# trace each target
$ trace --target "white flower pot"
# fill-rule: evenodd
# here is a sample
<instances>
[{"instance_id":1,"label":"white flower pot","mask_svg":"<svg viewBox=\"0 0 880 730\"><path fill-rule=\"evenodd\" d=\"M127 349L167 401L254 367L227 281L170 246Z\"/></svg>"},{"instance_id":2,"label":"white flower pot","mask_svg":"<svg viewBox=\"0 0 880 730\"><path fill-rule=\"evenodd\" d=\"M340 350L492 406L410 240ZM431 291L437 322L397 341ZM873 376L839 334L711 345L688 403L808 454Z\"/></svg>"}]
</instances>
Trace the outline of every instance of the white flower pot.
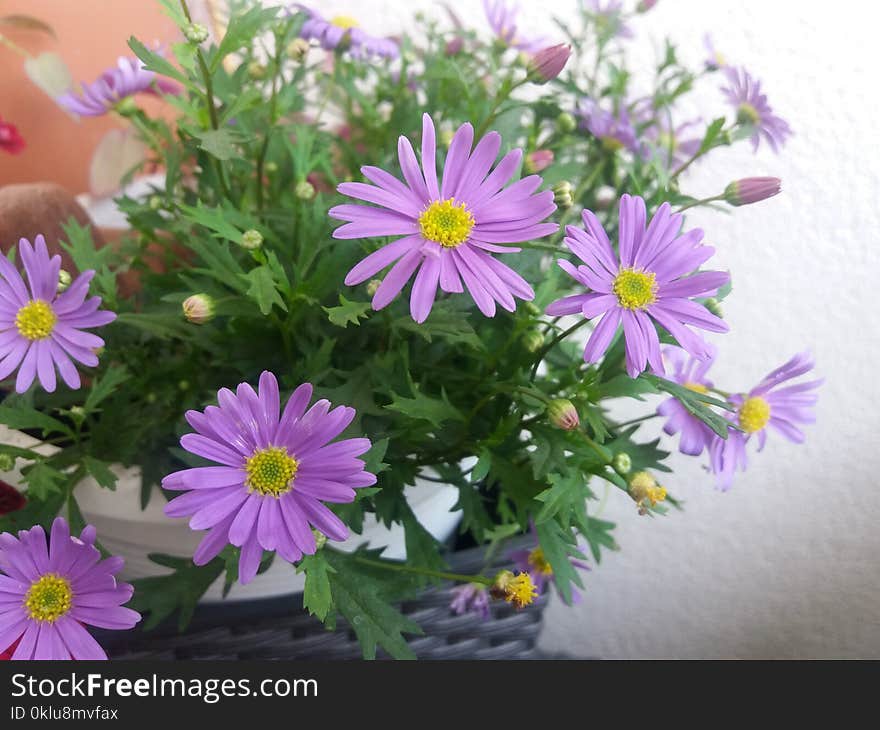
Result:
<instances>
[{"instance_id":1,"label":"white flower pot","mask_svg":"<svg viewBox=\"0 0 880 730\"><path fill-rule=\"evenodd\" d=\"M150 561L148 555L154 552L183 557L191 556L205 533L190 531L186 518L172 519L163 514L166 501L158 487L153 489L146 510L140 508L140 469L112 466L118 478L115 492L102 488L91 478L84 479L76 488L76 498L86 521L97 528L99 541L110 553L124 557L126 564L120 576L127 580L167 574L169 570ZM416 485L406 489L406 498L419 521L437 540L445 540L452 534L461 518L460 512L451 510L458 498L458 488L418 479ZM236 583L226 600L233 601L267 598L302 591L305 577L277 556L270 569L245 586ZM385 547L384 558L399 559L405 558L404 530L398 525L388 528L377 522L373 514L366 514L362 535L353 534L347 541L334 545L344 550L352 550L366 542L373 548ZM32 449L38 442L25 434L0 427L0 442ZM223 576L207 590L202 600L207 602L222 601ZM20 484L21 472L15 471L0 474L0 478L14 485ZM43 447L46 453L51 453L52 447Z\"/></svg>"}]
</instances>

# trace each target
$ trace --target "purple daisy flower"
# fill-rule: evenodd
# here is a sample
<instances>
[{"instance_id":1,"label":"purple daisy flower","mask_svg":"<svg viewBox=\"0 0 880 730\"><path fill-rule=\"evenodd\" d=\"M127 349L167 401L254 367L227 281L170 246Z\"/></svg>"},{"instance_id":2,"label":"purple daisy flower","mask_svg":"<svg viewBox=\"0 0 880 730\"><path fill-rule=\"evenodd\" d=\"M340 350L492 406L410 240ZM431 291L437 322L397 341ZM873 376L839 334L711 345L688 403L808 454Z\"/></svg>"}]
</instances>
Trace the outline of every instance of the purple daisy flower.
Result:
<instances>
[{"instance_id":1,"label":"purple daisy flower","mask_svg":"<svg viewBox=\"0 0 880 730\"><path fill-rule=\"evenodd\" d=\"M298 3L293 6L309 16L300 30L300 36L307 40L316 40L325 49L346 51L355 59L364 60L374 56L389 59L396 58L399 54L398 45L392 40L371 35L362 30L357 19L347 15L338 15L326 20L318 11Z\"/></svg>"},{"instance_id":2,"label":"purple daisy flower","mask_svg":"<svg viewBox=\"0 0 880 730\"><path fill-rule=\"evenodd\" d=\"M587 209L582 213L586 229L567 226L565 244L585 264L577 267L562 258L558 262L561 268L591 292L562 298L551 304L546 311L551 317L580 313L589 320L604 315L591 334L584 352L584 361L594 363L602 357L622 323L625 338L627 372L634 378L649 365L656 374L665 374L655 321L667 330L688 353L702 360L712 355L707 344L686 325L716 332L727 332L728 326L691 297L712 295L730 279L726 272L706 271L692 273L714 254L714 248L702 245L703 231L698 228L681 234L683 217L672 213L668 203L662 204L646 228L646 207L643 198L625 194L619 202L619 257L615 252L597 217Z\"/></svg>"},{"instance_id":3,"label":"purple daisy flower","mask_svg":"<svg viewBox=\"0 0 880 730\"><path fill-rule=\"evenodd\" d=\"M179 90L177 85L151 71L147 70L140 59L128 57L119 57L117 67L106 70L96 81L90 84L81 83L81 95L69 91L56 98L57 103L67 111L82 116L102 116L123 100L138 93L163 94L176 94Z\"/></svg>"},{"instance_id":4,"label":"purple daisy flower","mask_svg":"<svg viewBox=\"0 0 880 730\"><path fill-rule=\"evenodd\" d=\"M530 574L538 594L543 594L548 585L553 584L553 570L542 549L536 540L534 547L513 551L507 556L513 561L517 571ZM569 562L579 569L589 571L590 567L585 561L571 558ZM576 604L580 602L581 594L572 586L571 593L571 604Z\"/></svg>"},{"instance_id":5,"label":"purple daisy flower","mask_svg":"<svg viewBox=\"0 0 880 730\"><path fill-rule=\"evenodd\" d=\"M546 37L527 37L522 35L518 27L517 17L521 8L517 3L506 0L483 0L483 8L490 27L497 38L507 45L530 54L534 54L550 44Z\"/></svg>"},{"instance_id":6,"label":"purple daisy flower","mask_svg":"<svg viewBox=\"0 0 880 730\"><path fill-rule=\"evenodd\" d=\"M330 217L350 222L335 229L334 238L349 239L377 236L404 236L367 256L346 275L345 284L351 286L364 282L388 266L395 263L373 297L372 306L377 311L388 305L415 273L409 309L415 322L425 322L434 304L438 285L446 293L462 293L465 285L483 315L494 317L497 303L510 312L515 310L514 296L526 300L534 299L534 291L523 278L490 254L520 252L520 248L498 245L528 241L548 235L558 228L557 224L541 222L556 210L552 191L535 192L543 180L534 174L504 188L521 164L522 149L511 150L492 170L502 141L498 132L490 132L473 147L474 129L468 122L458 129L449 146L441 182L436 171L437 152L434 123L428 113L423 116L421 168L408 138L399 137L398 155L405 182L376 167L364 167L360 170L375 186L362 183L343 183L337 188L341 193L382 207L347 204L330 209Z\"/></svg>"},{"instance_id":7,"label":"purple daisy flower","mask_svg":"<svg viewBox=\"0 0 880 730\"><path fill-rule=\"evenodd\" d=\"M29 288L17 270L4 256L0 256L0 381L18 368L15 390L20 393L27 391L36 377L48 393L56 389L56 369L70 389L80 388L80 377L71 359L93 368L99 362L93 350L104 346L104 340L81 329L106 325L117 317L113 312L98 309L102 299L96 296L86 300L89 284L95 271L82 272L62 294L57 293L61 260L59 255L49 257L44 237L38 234L33 248L27 239L20 239L19 253L24 264Z\"/></svg>"},{"instance_id":8,"label":"purple daisy flower","mask_svg":"<svg viewBox=\"0 0 880 730\"><path fill-rule=\"evenodd\" d=\"M651 140L654 153L670 170L674 170L687 162L697 153L702 143L703 134L699 133L694 136L690 136L693 132L693 128L701 126L700 120L693 120L674 127L667 122L653 125L646 130L645 136Z\"/></svg>"},{"instance_id":9,"label":"purple daisy flower","mask_svg":"<svg viewBox=\"0 0 880 730\"><path fill-rule=\"evenodd\" d=\"M591 99L584 99L577 105L576 114L580 119L580 126L598 139L606 150L613 152L624 148L637 155L644 156L646 148L640 143L632 118L624 105L615 113L601 108L597 102Z\"/></svg>"},{"instance_id":10,"label":"purple daisy flower","mask_svg":"<svg viewBox=\"0 0 880 730\"><path fill-rule=\"evenodd\" d=\"M662 430L671 435L681 432L679 447L680 452L690 455L698 455L714 440L715 434L709 427L689 412L678 399L673 397L662 402L657 409L658 414L667 418ZM710 354L708 359L702 360L692 357L681 348L673 347L664 348L663 353L665 359L672 367L672 374L668 379L697 393L707 394L713 383L705 377L715 360L715 348L707 342L707 350Z\"/></svg>"},{"instance_id":11,"label":"purple daisy flower","mask_svg":"<svg viewBox=\"0 0 880 730\"><path fill-rule=\"evenodd\" d=\"M728 66L726 59L715 47L712 39L710 35L706 33L703 40L705 49L707 54L705 62L706 68L710 70L717 70Z\"/></svg>"},{"instance_id":12,"label":"purple daisy flower","mask_svg":"<svg viewBox=\"0 0 880 730\"><path fill-rule=\"evenodd\" d=\"M477 583L467 583L452 588L453 599L450 603L450 609L457 615L462 615L466 613L475 613L486 621L490 616L490 598L487 586Z\"/></svg>"},{"instance_id":13,"label":"purple daisy flower","mask_svg":"<svg viewBox=\"0 0 880 730\"><path fill-rule=\"evenodd\" d=\"M281 412L277 377L265 370L260 376L258 393L249 384L240 384L235 393L225 388L218 392L219 406L208 406L204 412L189 410L185 417L197 433L183 435L180 442L185 450L219 464L176 471L162 480L163 489L187 492L170 501L164 511L170 518L189 516L192 530L209 530L192 559L200 566L217 556L227 543L241 547L239 570L241 583L248 583L256 575L264 550L277 551L286 561L295 562L316 551L316 540L310 525L332 540L345 540L349 534L346 525L321 502L344 503L354 501L354 489L376 484L376 476L364 470L364 462L357 458L372 446L367 438L347 439L330 444L353 420L356 410L342 406L332 409L328 400L319 400L307 411L312 394L311 383L298 386Z\"/></svg>"},{"instance_id":14,"label":"purple daisy flower","mask_svg":"<svg viewBox=\"0 0 880 730\"><path fill-rule=\"evenodd\" d=\"M67 522L59 517L54 520L48 545L45 532L40 525L18 533L18 538L9 533L0 533L0 651L18 642L12 656L12 660L107 660L105 652L85 628L84 624L106 629L123 630L133 628L142 618L137 612L123 606L133 596L133 586L117 582L115 575L125 566L122 557L101 558L101 553L95 545L96 529L88 525L77 539L71 535Z\"/></svg>"},{"instance_id":15,"label":"purple daisy flower","mask_svg":"<svg viewBox=\"0 0 880 730\"><path fill-rule=\"evenodd\" d=\"M824 381L820 379L780 387L785 383L805 374L814 368L814 362L810 354L805 352L797 355L770 373L756 386L746 394L731 396L729 400L736 408L736 412L728 416L740 430L731 429L727 441L716 436L709 448L711 470L718 476L718 487L724 491L730 488L736 469L744 470L747 464L746 445L754 435L758 439L758 451L763 449L766 443L768 429L772 428L794 443L804 443L805 436L798 426L815 422L814 408L818 399L817 389Z\"/></svg>"},{"instance_id":16,"label":"purple daisy flower","mask_svg":"<svg viewBox=\"0 0 880 730\"><path fill-rule=\"evenodd\" d=\"M767 100L767 96L761 92L761 83L742 68L726 67L724 73L730 85L721 89L725 96L736 111L738 122L753 127L753 132L750 138L754 150L758 150L760 139L765 139L774 152L778 152L792 132L788 122L775 114Z\"/></svg>"},{"instance_id":17,"label":"purple daisy flower","mask_svg":"<svg viewBox=\"0 0 880 730\"><path fill-rule=\"evenodd\" d=\"M635 35L632 29L623 20L623 5L622 0L584 0L584 6L587 12L592 16L600 35L610 37L631 38Z\"/></svg>"}]
</instances>

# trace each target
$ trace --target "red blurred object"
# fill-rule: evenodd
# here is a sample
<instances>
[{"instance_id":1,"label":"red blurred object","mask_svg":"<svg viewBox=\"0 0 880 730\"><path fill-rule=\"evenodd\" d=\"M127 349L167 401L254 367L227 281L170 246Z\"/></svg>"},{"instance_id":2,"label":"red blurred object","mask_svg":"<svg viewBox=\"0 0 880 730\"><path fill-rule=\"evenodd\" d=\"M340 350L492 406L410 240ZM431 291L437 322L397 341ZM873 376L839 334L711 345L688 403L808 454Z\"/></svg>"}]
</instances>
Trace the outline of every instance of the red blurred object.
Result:
<instances>
[{"instance_id":1,"label":"red blurred object","mask_svg":"<svg viewBox=\"0 0 880 730\"><path fill-rule=\"evenodd\" d=\"M22 509L26 505L26 500L22 494L15 488L4 481L0 480L0 515L8 514Z\"/></svg>"},{"instance_id":2,"label":"red blurred object","mask_svg":"<svg viewBox=\"0 0 880 730\"><path fill-rule=\"evenodd\" d=\"M11 660L14 653L21 639L17 639L13 644L0 654L0 661Z\"/></svg>"},{"instance_id":3,"label":"red blurred object","mask_svg":"<svg viewBox=\"0 0 880 730\"><path fill-rule=\"evenodd\" d=\"M4 121L0 117L0 149L11 154L16 155L23 151L26 146L25 140L20 134L16 126L10 123Z\"/></svg>"}]
</instances>

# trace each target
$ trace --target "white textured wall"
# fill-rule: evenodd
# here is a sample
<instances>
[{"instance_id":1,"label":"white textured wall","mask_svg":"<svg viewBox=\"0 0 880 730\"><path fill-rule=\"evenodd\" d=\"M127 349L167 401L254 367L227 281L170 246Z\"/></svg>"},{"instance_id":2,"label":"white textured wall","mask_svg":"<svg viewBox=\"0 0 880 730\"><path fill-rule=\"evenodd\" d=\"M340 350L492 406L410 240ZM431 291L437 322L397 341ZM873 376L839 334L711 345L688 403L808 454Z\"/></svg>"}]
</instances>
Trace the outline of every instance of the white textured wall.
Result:
<instances>
[{"instance_id":1,"label":"white textured wall","mask_svg":"<svg viewBox=\"0 0 880 730\"><path fill-rule=\"evenodd\" d=\"M755 158L748 148L722 152L693 171L685 189L696 194L714 194L730 180L749 175L775 175L784 179L784 195L727 216L702 210L692 216L719 250L716 263L733 271L734 291L724 308L732 333L714 339L721 351L714 379L730 389L745 389L795 351L810 346L827 381L822 389L818 424L810 429L806 446L792 445L774 436L728 494L717 493L695 459L677 458L669 490L686 501L686 511L662 519L638 518L630 501L612 492L604 516L617 522L621 552L610 556L588 578L585 602L574 609L552 604L543 640L545 648L585 657L880 657L880 446L875 362L880 358L880 328L877 317L880 271L880 215L877 202L880 171L880 86L876 79L876 24L870 4L856 0L800 0L661 0L656 9L636 23L638 55L651 59L653 45L668 34L681 45L683 58L703 59L701 35L709 29L730 61L743 64L763 80L775 110L790 120L796 134L779 157L764 149ZM399 30L416 7L441 14L439 3L408 0L335 0L325 4L328 11L344 7L388 33ZM525 14L550 30L541 9L554 6L560 16L575 0L523 0ZM478 0L448 0L467 23L483 24ZM726 109L709 78L701 107L706 118Z\"/></svg>"}]
</instances>

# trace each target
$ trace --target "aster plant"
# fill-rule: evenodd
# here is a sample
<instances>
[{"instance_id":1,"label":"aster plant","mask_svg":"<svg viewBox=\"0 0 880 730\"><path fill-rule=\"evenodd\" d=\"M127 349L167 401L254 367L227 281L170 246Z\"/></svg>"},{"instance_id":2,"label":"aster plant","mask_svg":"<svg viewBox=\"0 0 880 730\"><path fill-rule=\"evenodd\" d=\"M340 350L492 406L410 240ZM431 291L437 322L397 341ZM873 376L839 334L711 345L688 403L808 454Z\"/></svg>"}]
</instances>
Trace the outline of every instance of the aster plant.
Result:
<instances>
[{"instance_id":1,"label":"aster plant","mask_svg":"<svg viewBox=\"0 0 880 730\"><path fill-rule=\"evenodd\" d=\"M697 206L748 206L780 193L779 180L736 173L706 199L688 195L688 168L715 150L760 136L779 150L789 132L752 76L740 71L691 70L667 42L648 81L627 67L627 47L648 32L651 2L587 2L552 35L522 34L527 21L512 2L485 0L485 17L416 19L418 33L386 39L370 18L326 17L315 6L245 7L233 2L228 28L215 39L193 21L186 2L161 4L181 30L181 41L160 53L131 38L132 59L60 102L80 115L114 113L129 119L149 151L142 166L165 174L146 196L117 200L132 227L119 246L97 248L87 227L69 222L62 248L76 270L65 276L58 256L36 234L0 263L0 422L49 443L55 450L0 446L4 467L18 466L23 476L0 519L0 551L42 551L42 534L62 512L59 541L85 529L76 489L85 478L112 490L120 465L140 468L143 501L166 499L165 514L201 534L194 555L153 555L167 574L135 583L132 604L148 629L177 614L183 627L204 591L218 579L232 592L274 563L305 574L304 607L331 628L345 618L362 641L365 656L413 656L405 639L420 630L393 605L435 581L458 583L449 611L490 617L494 601L525 610L552 583L563 602L590 600L590 573L616 544L613 524L602 518L603 495L629 501L633 518L665 516L689 491L713 486L679 482L669 471L667 446L704 461L724 489L770 430L798 442L813 415L817 381L800 382L813 362L801 355L743 394L709 380L709 366L725 355L722 303L731 291L731 274L714 262L713 234L690 225L685 212ZM458 490L459 535L441 545L417 518L404 493L418 479ZM35 573L0 580L0 610L15 610L16 629L0 634L0 649L22 655L55 651L32 641L23 598L41 578ZM406 560L390 560L379 550L343 550L339 542L361 533L368 515L405 532ZM450 574L448 551L469 544L508 558L508 567L494 574ZM697 84L716 86L718 104L703 121L680 124L682 101ZM176 117L147 115L137 94L173 90ZM627 398L645 414L627 423L610 416L609 402ZM642 422L663 418L664 442L643 435ZM57 629L85 638L58 613ZM88 529L76 550L95 549Z\"/></svg>"}]
</instances>

